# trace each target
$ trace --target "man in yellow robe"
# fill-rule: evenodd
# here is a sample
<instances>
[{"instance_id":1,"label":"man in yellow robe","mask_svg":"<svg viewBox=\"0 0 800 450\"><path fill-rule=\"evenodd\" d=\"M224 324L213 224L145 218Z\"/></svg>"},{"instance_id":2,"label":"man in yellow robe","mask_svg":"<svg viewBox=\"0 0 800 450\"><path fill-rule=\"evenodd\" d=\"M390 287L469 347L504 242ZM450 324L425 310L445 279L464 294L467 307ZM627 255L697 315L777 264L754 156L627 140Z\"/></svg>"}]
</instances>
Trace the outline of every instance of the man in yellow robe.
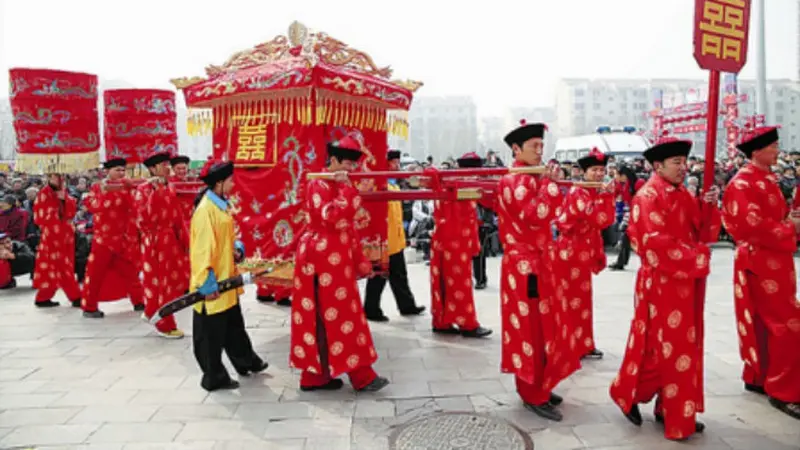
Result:
<instances>
[{"instance_id":1,"label":"man in yellow robe","mask_svg":"<svg viewBox=\"0 0 800 450\"><path fill-rule=\"evenodd\" d=\"M388 206L388 237L389 269L388 280L400 314L404 316L418 315L425 311L425 306L417 306L409 285L404 250L406 246L406 239L402 221L402 203L398 201L391 201ZM366 286L364 310L368 321L386 322L390 319L385 316L380 307L380 298L387 281L386 277L376 276L368 279ZM395 171L400 170L400 151L390 150L387 156L389 170ZM393 180L389 180L388 190L398 191L400 190Z\"/></svg>"},{"instance_id":2,"label":"man in yellow robe","mask_svg":"<svg viewBox=\"0 0 800 450\"><path fill-rule=\"evenodd\" d=\"M194 305L193 334L194 354L203 372L201 386L208 391L239 388L239 383L231 379L222 362L222 353L224 349L235 369L241 376L261 372L269 366L255 353L246 330L239 300L242 289L219 293L218 281L238 275L233 253L237 250L244 255L243 245L235 240L234 223L226 198L233 188L233 164L229 162L209 161L201 172L201 178L208 186L197 204L191 220L190 243L191 277L191 290L206 295L206 299Z\"/></svg>"}]
</instances>

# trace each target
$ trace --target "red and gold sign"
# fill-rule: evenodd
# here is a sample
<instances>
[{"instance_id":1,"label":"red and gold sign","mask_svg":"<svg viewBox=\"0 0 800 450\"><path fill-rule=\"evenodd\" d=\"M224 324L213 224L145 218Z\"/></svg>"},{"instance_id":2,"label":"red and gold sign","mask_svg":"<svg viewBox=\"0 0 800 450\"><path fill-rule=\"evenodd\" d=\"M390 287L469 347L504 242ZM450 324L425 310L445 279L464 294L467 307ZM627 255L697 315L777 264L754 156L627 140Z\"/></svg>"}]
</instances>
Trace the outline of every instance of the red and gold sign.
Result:
<instances>
[{"instance_id":1,"label":"red and gold sign","mask_svg":"<svg viewBox=\"0 0 800 450\"><path fill-rule=\"evenodd\" d=\"M738 73L746 63L747 55L750 11L751 0L695 0L694 56L701 69L732 73Z\"/></svg>"},{"instance_id":2,"label":"red and gold sign","mask_svg":"<svg viewBox=\"0 0 800 450\"><path fill-rule=\"evenodd\" d=\"M30 69L19 68L10 70L10 100L18 146L16 170L32 174L77 172L96 168L99 163L99 121L97 107L97 76L89 74L42 69Z\"/></svg>"},{"instance_id":3,"label":"red and gold sign","mask_svg":"<svg viewBox=\"0 0 800 450\"><path fill-rule=\"evenodd\" d=\"M229 141L228 150L228 159L234 162L237 166L248 167L272 167L277 164L279 151L278 144L278 121L258 120L238 120L234 119L229 124L227 131Z\"/></svg>"},{"instance_id":4,"label":"red and gold sign","mask_svg":"<svg viewBox=\"0 0 800 450\"><path fill-rule=\"evenodd\" d=\"M175 95L172 91L139 89L121 89L104 91L104 132L106 159L123 157L130 163L140 163L152 153L167 152L174 155L178 153L178 139L176 127Z\"/></svg>"}]
</instances>

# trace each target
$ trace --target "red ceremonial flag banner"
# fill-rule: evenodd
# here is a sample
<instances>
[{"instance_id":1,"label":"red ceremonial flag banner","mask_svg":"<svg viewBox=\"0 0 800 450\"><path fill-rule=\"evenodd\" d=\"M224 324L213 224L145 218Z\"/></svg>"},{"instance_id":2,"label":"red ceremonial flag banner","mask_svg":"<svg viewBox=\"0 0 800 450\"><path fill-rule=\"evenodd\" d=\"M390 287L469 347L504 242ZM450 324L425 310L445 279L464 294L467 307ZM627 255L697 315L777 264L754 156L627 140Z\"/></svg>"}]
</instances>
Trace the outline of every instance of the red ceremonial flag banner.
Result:
<instances>
[{"instance_id":1,"label":"red ceremonial flag banner","mask_svg":"<svg viewBox=\"0 0 800 450\"><path fill-rule=\"evenodd\" d=\"M10 69L10 101L18 144L16 170L33 174L52 173L72 173L96 168L99 163L99 118L97 108L97 76L89 74L42 69Z\"/></svg>"},{"instance_id":2,"label":"red ceremonial flag banner","mask_svg":"<svg viewBox=\"0 0 800 450\"><path fill-rule=\"evenodd\" d=\"M176 156L178 151L177 120L175 106L175 93L167 90L126 89L104 91L104 136L107 160L114 158L125 158L129 164L140 163L152 153L167 152Z\"/></svg>"},{"instance_id":3,"label":"red ceremonial flag banner","mask_svg":"<svg viewBox=\"0 0 800 450\"><path fill-rule=\"evenodd\" d=\"M751 0L695 0L694 56L701 69L732 73L738 73L746 63L747 59L748 38Z\"/></svg>"}]
</instances>

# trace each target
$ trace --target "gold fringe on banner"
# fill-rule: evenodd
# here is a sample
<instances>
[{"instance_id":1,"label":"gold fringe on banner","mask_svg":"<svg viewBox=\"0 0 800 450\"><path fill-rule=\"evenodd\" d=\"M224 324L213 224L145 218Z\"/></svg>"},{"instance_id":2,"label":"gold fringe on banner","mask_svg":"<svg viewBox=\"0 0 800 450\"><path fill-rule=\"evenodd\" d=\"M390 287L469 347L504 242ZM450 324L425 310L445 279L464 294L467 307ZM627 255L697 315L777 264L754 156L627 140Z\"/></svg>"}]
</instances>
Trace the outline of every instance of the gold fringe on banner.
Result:
<instances>
[{"instance_id":1,"label":"gold fringe on banner","mask_svg":"<svg viewBox=\"0 0 800 450\"><path fill-rule=\"evenodd\" d=\"M342 126L381 131L387 132L407 139L408 131L407 112L400 110L391 110L391 116L386 104L371 100L323 90L316 90L316 112L315 123L319 125Z\"/></svg>"},{"instance_id":2,"label":"gold fringe on banner","mask_svg":"<svg viewBox=\"0 0 800 450\"><path fill-rule=\"evenodd\" d=\"M100 167L100 157L98 151L90 151L92 152L67 154L49 154L17 153L16 158L15 171L25 173L32 175L44 175L53 173L64 174L70 174L86 172Z\"/></svg>"}]
</instances>

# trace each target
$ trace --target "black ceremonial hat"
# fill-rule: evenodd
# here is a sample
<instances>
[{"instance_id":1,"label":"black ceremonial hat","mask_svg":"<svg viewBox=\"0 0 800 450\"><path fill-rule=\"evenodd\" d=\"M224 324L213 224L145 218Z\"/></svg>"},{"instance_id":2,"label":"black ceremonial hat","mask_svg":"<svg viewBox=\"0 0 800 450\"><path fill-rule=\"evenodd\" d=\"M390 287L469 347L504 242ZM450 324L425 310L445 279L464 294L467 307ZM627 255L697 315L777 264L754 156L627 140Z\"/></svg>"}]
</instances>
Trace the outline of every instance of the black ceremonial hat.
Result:
<instances>
[{"instance_id":1,"label":"black ceremonial hat","mask_svg":"<svg viewBox=\"0 0 800 450\"><path fill-rule=\"evenodd\" d=\"M776 127L760 127L746 134L742 142L736 147L749 159L754 151L761 150L778 141L779 137L778 132Z\"/></svg>"},{"instance_id":2,"label":"black ceremonial hat","mask_svg":"<svg viewBox=\"0 0 800 450\"><path fill-rule=\"evenodd\" d=\"M103 168L106 169L110 169L116 167L124 167L128 164L124 158L113 158L108 160L103 163Z\"/></svg>"},{"instance_id":3,"label":"black ceremonial hat","mask_svg":"<svg viewBox=\"0 0 800 450\"><path fill-rule=\"evenodd\" d=\"M676 156L682 156L686 157L690 152L693 144L692 141L686 140L682 140L672 137L665 137L658 141L655 145L651 147L643 153L644 158L652 165L655 162L661 162L668 158Z\"/></svg>"},{"instance_id":4,"label":"black ceremonial hat","mask_svg":"<svg viewBox=\"0 0 800 450\"><path fill-rule=\"evenodd\" d=\"M603 166L605 167L608 163L608 157L604 153L600 152L598 148L595 147L590 151L588 155L578 159L577 163L580 167L584 171L591 167L596 166Z\"/></svg>"},{"instance_id":5,"label":"black ceremonial hat","mask_svg":"<svg viewBox=\"0 0 800 450\"><path fill-rule=\"evenodd\" d=\"M174 166L180 164L189 164L191 160L188 156L183 155L179 155L172 158L171 158L170 162L171 166Z\"/></svg>"},{"instance_id":6,"label":"black ceremonial hat","mask_svg":"<svg viewBox=\"0 0 800 450\"><path fill-rule=\"evenodd\" d=\"M504 140L510 148L513 144L521 145L527 140L535 138L544 138L544 134L548 128L546 124L540 123L536 123L528 124L524 119L520 121L520 126L509 133L505 136Z\"/></svg>"},{"instance_id":7,"label":"black ceremonial hat","mask_svg":"<svg viewBox=\"0 0 800 450\"><path fill-rule=\"evenodd\" d=\"M348 136L334 143L328 143L327 150L329 156L334 157L340 160L345 160L358 161L362 155L358 141Z\"/></svg>"}]
</instances>

